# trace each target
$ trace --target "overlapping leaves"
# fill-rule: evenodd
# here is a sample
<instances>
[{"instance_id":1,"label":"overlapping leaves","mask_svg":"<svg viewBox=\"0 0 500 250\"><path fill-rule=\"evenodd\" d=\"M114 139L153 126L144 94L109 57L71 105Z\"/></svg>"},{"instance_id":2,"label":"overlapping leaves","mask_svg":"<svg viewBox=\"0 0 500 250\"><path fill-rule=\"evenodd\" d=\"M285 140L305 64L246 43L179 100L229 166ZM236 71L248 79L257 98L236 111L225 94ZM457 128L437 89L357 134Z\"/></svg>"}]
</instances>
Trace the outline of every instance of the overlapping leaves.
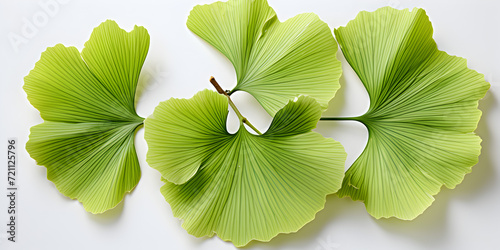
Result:
<instances>
[{"instance_id":1,"label":"overlapping leaves","mask_svg":"<svg viewBox=\"0 0 500 250\"><path fill-rule=\"evenodd\" d=\"M276 117L268 131L259 137L246 131L242 123L239 132L230 135L226 130L226 121L228 110L228 100L225 96L209 91L200 92L189 100L168 100L157 107L153 115L147 119L145 136L149 147L147 161L154 168L160 171L166 183L161 190L176 216L185 220L184 226L189 233L197 236L212 235L216 232L223 240L231 240L237 246L245 245L252 239L267 241L279 233L296 231L313 218L315 213L323 207L326 195L336 191L343 175L343 164L346 155L340 144L311 131L338 88L341 71L340 63L336 58L337 45L328 26L313 14L301 14L283 23L279 22L275 13L264 0L231 0L225 3L217 2L209 5L197 6L192 10L187 22L188 28L219 50L232 62L237 74L237 84L228 94L241 90L251 93L268 113ZM301 95L308 95L312 97L300 96L296 102L289 102Z\"/></svg>"},{"instance_id":2,"label":"overlapping leaves","mask_svg":"<svg viewBox=\"0 0 500 250\"><path fill-rule=\"evenodd\" d=\"M321 108L313 98L301 96L296 102L290 101L282 110L278 111L268 131L262 135L253 135L246 130L243 124L235 134L227 133L226 122L228 111L228 99L224 96L208 90L203 90L190 99L171 99L160 104L145 122L146 129L145 136L149 148L147 158L148 165L160 171L166 183L161 190L166 199L170 204L175 216L184 220L183 227L190 233L196 236L211 236L215 233L224 240L230 240L237 246L244 246L252 239L268 241L279 233L294 232L313 219L316 212L323 208L326 195L336 192L340 186L344 171L345 152L340 144L332 139L328 139L312 131L321 115Z\"/></svg>"},{"instance_id":3,"label":"overlapping leaves","mask_svg":"<svg viewBox=\"0 0 500 250\"><path fill-rule=\"evenodd\" d=\"M336 58L337 45L327 24L322 21L313 13L300 14L282 23L278 19L275 12L268 4L266 0L230 0L226 2L218 2L208 5L196 6L191 12L187 22L189 29L223 53L232 63L235 69L237 77L237 85L229 92L245 91L253 95L268 113L272 116L290 100L301 94L311 96L317 99L323 109L325 109L339 87L339 80L342 71L340 63Z\"/></svg>"},{"instance_id":4,"label":"overlapping leaves","mask_svg":"<svg viewBox=\"0 0 500 250\"><path fill-rule=\"evenodd\" d=\"M370 107L367 113L357 119L367 126L369 133L369 139L364 151L346 173L339 196L350 196L354 199L364 201L368 211L376 218L393 216L404 219L412 219L419 215L431 204L442 185L452 189L463 180L464 176L478 160L481 139L473 133L479 120L481 113L477 108L478 100L484 96L489 87L483 75L467 68L465 59L452 56L438 50L436 44L432 38L432 27L424 10L415 8L412 12L385 7L372 13L362 12L346 26L335 30L336 36L346 59L356 72L370 95Z\"/></svg>"},{"instance_id":5,"label":"overlapping leaves","mask_svg":"<svg viewBox=\"0 0 500 250\"><path fill-rule=\"evenodd\" d=\"M139 75L149 47L149 36L145 28L136 26L132 32L128 33L118 27L114 21L108 20L95 28L81 55L75 47L69 47L59 44L46 50L31 72L25 78L24 88L32 105L39 110L44 122L31 128L30 138L26 147L32 158L47 168L47 176L65 196L81 201L86 210L95 213L100 213L114 207L122 200L125 193L131 191L140 180L140 169L134 146L134 133L144 120L135 113L134 99Z\"/></svg>"}]
</instances>

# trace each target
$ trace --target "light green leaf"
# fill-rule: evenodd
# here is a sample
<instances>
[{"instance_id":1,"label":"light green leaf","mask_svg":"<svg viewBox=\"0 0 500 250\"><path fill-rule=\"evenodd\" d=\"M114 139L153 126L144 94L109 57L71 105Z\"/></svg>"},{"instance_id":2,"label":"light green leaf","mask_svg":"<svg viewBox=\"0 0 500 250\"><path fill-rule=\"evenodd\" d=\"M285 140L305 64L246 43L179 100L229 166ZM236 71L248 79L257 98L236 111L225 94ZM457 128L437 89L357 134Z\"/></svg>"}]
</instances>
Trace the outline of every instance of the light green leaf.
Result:
<instances>
[{"instance_id":1,"label":"light green leaf","mask_svg":"<svg viewBox=\"0 0 500 250\"><path fill-rule=\"evenodd\" d=\"M134 133L144 120L135 113L134 101L138 78L149 47L149 36L146 29L136 26L130 34L119 28L114 21L109 20L95 28L81 55L75 47L69 47L59 44L46 50L31 72L25 78L24 88L32 105L39 110L45 122L31 128L30 138L26 147L32 158L47 168L47 178L53 182L61 193L73 199L77 198L88 212L101 213L116 206L123 198L124 194L131 191L137 184L140 178L140 169L134 145Z\"/></svg>"},{"instance_id":2,"label":"light green leaf","mask_svg":"<svg viewBox=\"0 0 500 250\"><path fill-rule=\"evenodd\" d=\"M275 12L268 4L266 0L230 0L226 2L218 2L208 5L197 6L192 10L187 22L188 28L221 52L231 61L236 71L237 83L231 93L239 90L248 92L255 97L268 113L272 116L290 100L301 94L314 97L320 104L323 110L327 108L328 103L340 86L339 81L342 71L340 63L336 58L337 45L327 24L322 21L313 13L300 14L282 23L278 19Z\"/></svg>"},{"instance_id":3,"label":"light green leaf","mask_svg":"<svg viewBox=\"0 0 500 250\"><path fill-rule=\"evenodd\" d=\"M356 72L370 95L370 107L367 113L357 119L367 126L369 133L369 139L364 151L347 172L339 196L349 196L356 200L363 200L369 213L377 218L394 216L403 219L413 219L424 211L434 200L433 195L438 193L442 185L452 189L458 184L477 162L480 151L480 138L473 133L479 120L481 113L477 108L478 100L484 96L489 87L483 75L467 68L466 60L438 50L432 36L432 27L424 10L416 8L412 11L395 9L387 7L371 13L363 11L345 27L340 27L334 31L346 59Z\"/></svg>"},{"instance_id":4,"label":"light green leaf","mask_svg":"<svg viewBox=\"0 0 500 250\"><path fill-rule=\"evenodd\" d=\"M253 240L268 241L279 233L287 233L294 232L313 219L316 213L323 208L326 195L336 192L340 186L344 171L345 152L339 143L330 138L325 138L312 131L321 115L321 108L313 98L302 96L296 101L290 101L282 110L278 111L268 131L261 136L250 134L243 126L234 134L227 133L226 122L228 111L228 101L226 97L210 90L203 90L190 99L171 99L160 104L145 122L145 136L148 146L147 162L161 173L166 182L161 191L170 204L175 216L184 220L183 226L189 233L198 237L218 235L222 240L230 240L237 246L242 246Z\"/></svg>"}]
</instances>

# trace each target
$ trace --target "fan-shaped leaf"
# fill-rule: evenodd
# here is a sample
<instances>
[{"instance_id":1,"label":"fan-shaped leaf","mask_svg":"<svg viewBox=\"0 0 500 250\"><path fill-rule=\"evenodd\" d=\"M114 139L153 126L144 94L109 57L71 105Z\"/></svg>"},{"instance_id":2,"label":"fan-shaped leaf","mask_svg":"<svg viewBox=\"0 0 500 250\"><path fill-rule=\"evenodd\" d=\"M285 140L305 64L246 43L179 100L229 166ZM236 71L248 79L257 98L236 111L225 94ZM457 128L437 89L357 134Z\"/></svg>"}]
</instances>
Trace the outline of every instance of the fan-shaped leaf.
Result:
<instances>
[{"instance_id":1,"label":"fan-shaped leaf","mask_svg":"<svg viewBox=\"0 0 500 250\"><path fill-rule=\"evenodd\" d=\"M236 246L243 246L253 239L267 241L281 232L285 233L294 232L313 219L316 212L323 208L326 195L338 191L343 174L346 154L340 144L332 139L328 139L312 131L321 115L321 108L313 98L301 96L296 102L290 101L282 110L278 111L268 131L261 136L250 134L243 126L234 134L229 134L226 129L226 122L228 111L228 102L227 97L205 89L190 99L171 99L160 104L145 122L145 137L149 147L147 158L148 163L160 172L167 181L161 190L166 199L171 205L174 215L184 220L183 227L190 233L198 237L211 236L216 232L221 239L233 241Z\"/></svg>"},{"instance_id":2,"label":"fan-shaped leaf","mask_svg":"<svg viewBox=\"0 0 500 250\"><path fill-rule=\"evenodd\" d=\"M192 10L187 22L188 28L219 50L232 62L237 74L237 84L231 92L240 90L248 92L254 96L269 114L273 115L289 101L300 94L309 95L317 99L324 110L339 87L339 80L341 73L341 64L336 58L337 45L327 24L323 22L313 13L301 14L282 23L278 20L273 8L269 7L266 0L231 0L227 2L217 2L209 5L197 6Z\"/></svg>"},{"instance_id":3,"label":"fan-shaped leaf","mask_svg":"<svg viewBox=\"0 0 500 250\"><path fill-rule=\"evenodd\" d=\"M100 213L114 207L122 200L125 193L131 191L140 180L140 169L134 146L134 133L144 120L136 114L134 104L137 81L149 47L149 35L143 27L136 27L129 33L119 28L115 22L109 20L95 28L81 55L75 47L66 47L60 44L46 50L31 72L25 78L24 88L32 105L39 110L45 122L33 127L26 147L31 156L41 165L47 166L47 176L64 195L82 202L86 210L95 213Z\"/></svg>"},{"instance_id":4,"label":"fan-shaped leaf","mask_svg":"<svg viewBox=\"0 0 500 250\"><path fill-rule=\"evenodd\" d=\"M480 117L481 113L477 108L478 100L483 97L489 86L482 75L467 68L465 59L452 56L438 50L432 36L432 27L424 10L416 8L412 11L395 9L387 7L371 13L362 12L346 26L335 30L336 37L347 60L356 72L370 95L370 107L367 113L359 118L368 128L369 138L365 150L347 172L339 196L350 196L354 199L364 201L368 211L376 218L393 216L404 219L413 219L424 211L434 200L433 195L437 194L443 184L449 188L454 188L477 161L480 150L480 138L473 133Z\"/></svg>"}]
</instances>

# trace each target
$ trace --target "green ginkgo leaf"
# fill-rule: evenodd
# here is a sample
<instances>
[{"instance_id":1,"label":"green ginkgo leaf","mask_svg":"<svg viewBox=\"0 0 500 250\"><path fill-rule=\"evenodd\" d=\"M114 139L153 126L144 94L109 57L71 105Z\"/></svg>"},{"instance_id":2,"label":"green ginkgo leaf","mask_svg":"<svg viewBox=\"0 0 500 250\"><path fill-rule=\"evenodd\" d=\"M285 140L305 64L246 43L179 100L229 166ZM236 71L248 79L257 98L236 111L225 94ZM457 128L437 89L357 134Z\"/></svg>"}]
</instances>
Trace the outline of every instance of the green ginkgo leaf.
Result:
<instances>
[{"instance_id":1,"label":"green ginkgo leaf","mask_svg":"<svg viewBox=\"0 0 500 250\"><path fill-rule=\"evenodd\" d=\"M69 47L59 44L46 50L31 72L25 78L24 88L32 105L39 110L44 123L32 127L30 137L26 147L32 158L47 168L47 178L53 182L61 193L73 199L77 198L88 212L101 213L116 206L123 198L125 193L131 191L137 184L140 178L140 169L134 145L134 135L137 128L142 125L143 119L136 114L134 101L138 78L149 48L149 36L145 28L136 26L130 34L119 28L114 21L108 20L94 29L81 54L75 47Z\"/></svg>"},{"instance_id":2,"label":"green ginkgo leaf","mask_svg":"<svg viewBox=\"0 0 500 250\"><path fill-rule=\"evenodd\" d=\"M268 4L266 0L230 0L226 2L218 2L208 5L196 6L191 12L187 22L188 28L221 52L231 61L235 69L237 77L237 83L230 93L241 90L251 93L267 112L272 116L289 101L300 94L312 96L320 103L321 107L325 109L339 87L339 80L342 71L340 62L336 59L337 45L327 24L322 21L313 13L300 14L282 23L278 19L275 12Z\"/></svg>"},{"instance_id":3,"label":"green ginkgo leaf","mask_svg":"<svg viewBox=\"0 0 500 250\"><path fill-rule=\"evenodd\" d=\"M458 184L477 162L481 147L481 139L473 133L482 114L477 108L478 102L485 94L489 87L483 75L467 68L466 60L438 50L435 42L432 38L432 26L424 10L416 8L412 11L385 7L371 13L363 11L345 27L341 27L335 30L335 34L345 57L355 71L366 88L370 97L370 107L366 114L355 119L364 123L368 129L369 137L365 150L346 173L339 196L349 196L356 200L363 200L368 212L376 218L393 216L403 219L413 219L424 211L434 200L433 196L439 192L442 185L452 189Z\"/></svg>"},{"instance_id":4,"label":"green ginkgo leaf","mask_svg":"<svg viewBox=\"0 0 500 250\"><path fill-rule=\"evenodd\" d=\"M313 219L316 213L323 208L326 195L336 192L340 187L344 172L345 151L339 143L330 138L325 138L312 130L321 116L321 107L313 98L302 96L295 101L290 101L282 110L278 111L268 131L261 135L255 135L248 132L242 124L239 130L234 134L227 133L226 122L228 111L228 99L224 96L208 90L203 90L190 99L171 99L160 104L145 122L145 136L148 146L147 163L161 173L166 183L160 190L170 204L175 216L184 220L183 226L189 233L198 237L211 236L215 233L223 240L230 240L237 246L246 245L250 240L268 241L279 233L287 233L294 232Z\"/></svg>"}]
</instances>

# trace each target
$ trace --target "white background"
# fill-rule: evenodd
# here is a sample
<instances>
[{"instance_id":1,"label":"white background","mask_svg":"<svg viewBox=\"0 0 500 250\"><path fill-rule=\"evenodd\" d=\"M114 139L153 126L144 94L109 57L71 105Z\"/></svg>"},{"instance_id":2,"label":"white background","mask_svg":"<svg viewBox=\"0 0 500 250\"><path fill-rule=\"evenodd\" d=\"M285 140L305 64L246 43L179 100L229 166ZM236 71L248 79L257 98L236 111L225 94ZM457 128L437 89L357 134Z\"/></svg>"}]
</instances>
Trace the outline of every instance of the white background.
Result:
<instances>
[{"instance_id":1,"label":"white background","mask_svg":"<svg viewBox=\"0 0 500 250\"><path fill-rule=\"evenodd\" d=\"M93 215L85 211L79 202L64 197L46 177L46 168L36 165L24 148L29 135L29 128L42 122L38 111L30 105L22 88L23 80L45 49L58 43L76 46L80 51L94 28L107 19L112 19L129 32L135 23L147 28L151 37L151 46L139 81L143 91L136 108L140 116L147 117L158 103L171 97L188 98L204 88L212 88L207 79L213 74L226 90L235 84L234 70L227 59L188 30L185 23L192 7L212 0L147 1L91 1L67 0L48 13L40 4L50 0L26 1L0 0L0 93L1 97L0 130L0 159L6 161L6 139L13 136L19 139L19 161L18 242L14 244L6 241L7 200L4 191L0 191L0 249L235 249L233 245L218 238L196 238L185 231L160 193L160 174L145 163L147 147L142 128L136 135L136 145L142 171L142 178L135 190L116 208L101 215ZM434 28L434 36L439 48L451 54L467 58L469 67L485 74L486 80L491 83L491 89L479 104L484 113L476 132L483 138L483 149L479 163L454 190L445 189L437 195L434 204L412 222L395 219L374 219L366 212L363 203L330 195L323 210L318 213L316 219L302 228L298 233L278 236L268 243L250 242L248 249L448 249L499 249L498 240L500 233L500 133L498 127L500 123L499 99L500 93L500 5L499 1L457 1L317 0L298 1L268 0L282 21L304 12L315 12L332 28L343 26L361 10L373 11L388 4L399 9L421 7L426 9ZM330 104L328 115L351 116L364 114L368 106L368 95L340 52L336 55L343 63L344 74L341 80L342 88ZM320 122L317 131L342 142L348 154L346 169L362 151L367 139L367 131L363 126L354 122ZM271 119L250 95L238 92L233 98L240 110L261 130L265 131ZM0 163L0 190L6 190L6 163ZM17 45L9 41L9 34L23 36L26 40ZM37 25L35 30L23 35L22 31L27 22ZM233 114L230 118L230 130L234 132L236 122Z\"/></svg>"}]
</instances>

